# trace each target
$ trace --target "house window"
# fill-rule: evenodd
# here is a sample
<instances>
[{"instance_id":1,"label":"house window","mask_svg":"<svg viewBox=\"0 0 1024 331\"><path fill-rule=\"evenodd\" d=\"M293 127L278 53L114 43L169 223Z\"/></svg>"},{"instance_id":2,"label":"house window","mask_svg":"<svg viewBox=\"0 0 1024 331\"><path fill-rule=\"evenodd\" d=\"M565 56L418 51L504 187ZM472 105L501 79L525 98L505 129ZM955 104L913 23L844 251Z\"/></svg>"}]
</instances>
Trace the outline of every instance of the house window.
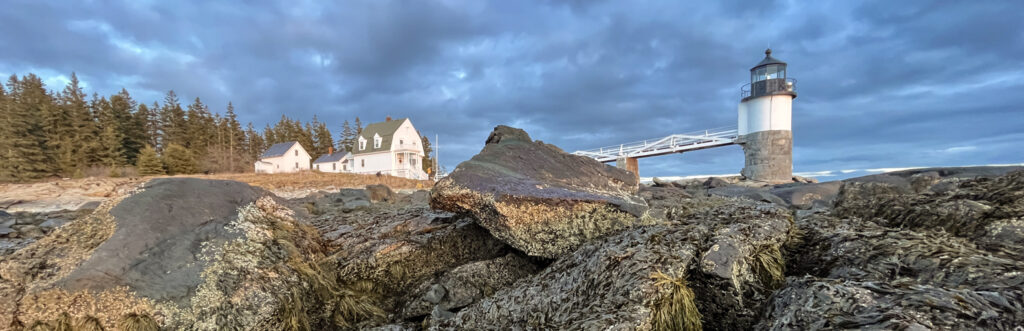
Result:
<instances>
[{"instance_id":1,"label":"house window","mask_svg":"<svg viewBox=\"0 0 1024 331\"><path fill-rule=\"evenodd\" d=\"M400 139L400 145L403 145L404 144L404 140Z\"/></svg>"},{"instance_id":2,"label":"house window","mask_svg":"<svg viewBox=\"0 0 1024 331\"><path fill-rule=\"evenodd\" d=\"M332 170L337 170L337 163L332 163Z\"/></svg>"},{"instance_id":3,"label":"house window","mask_svg":"<svg viewBox=\"0 0 1024 331\"><path fill-rule=\"evenodd\" d=\"M297 148L294 152L294 155L297 156L298 156L298 152Z\"/></svg>"},{"instance_id":4,"label":"house window","mask_svg":"<svg viewBox=\"0 0 1024 331\"><path fill-rule=\"evenodd\" d=\"M319 165L318 163L316 166L315 164L316 170L320 170Z\"/></svg>"},{"instance_id":5,"label":"house window","mask_svg":"<svg viewBox=\"0 0 1024 331\"><path fill-rule=\"evenodd\" d=\"M362 160L361 161L361 167L365 167L365 159L364 159Z\"/></svg>"},{"instance_id":6,"label":"house window","mask_svg":"<svg viewBox=\"0 0 1024 331\"><path fill-rule=\"evenodd\" d=\"M295 169L298 169L298 164L300 163L296 162L295 163Z\"/></svg>"},{"instance_id":7,"label":"house window","mask_svg":"<svg viewBox=\"0 0 1024 331\"><path fill-rule=\"evenodd\" d=\"M366 145L366 141L361 135L359 138L359 150L365 150Z\"/></svg>"}]
</instances>

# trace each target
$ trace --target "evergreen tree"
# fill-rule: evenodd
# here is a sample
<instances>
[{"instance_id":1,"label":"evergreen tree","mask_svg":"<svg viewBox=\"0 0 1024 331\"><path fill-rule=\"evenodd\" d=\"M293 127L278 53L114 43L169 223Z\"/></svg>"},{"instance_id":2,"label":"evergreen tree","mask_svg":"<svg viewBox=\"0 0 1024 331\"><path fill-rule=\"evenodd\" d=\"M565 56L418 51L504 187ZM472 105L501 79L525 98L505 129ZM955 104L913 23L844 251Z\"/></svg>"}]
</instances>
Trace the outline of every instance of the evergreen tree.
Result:
<instances>
[{"instance_id":1,"label":"evergreen tree","mask_svg":"<svg viewBox=\"0 0 1024 331\"><path fill-rule=\"evenodd\" d=\"M148 114L142 113L141 115L138 110L137 104L131 97L127 90L123 89L117 94L110 97L110 116L113 116L116 129L121 138L121 143L122 159L129 164L134 164L138 154L145 145L147 141L145 127L145 119Z\"/></svg>"},{"instance_id":2,"label":"evergreen tree","mask_svg":"<svg viewBox=\"0 0 1024 331\"><path fill-rule=\"evenodd\" d=\"M329 130L325 123L319 121L317 116L314 115L312 122L306 125L306 131L309 133L311 146L307 147L310 151L311 157L315 155L314 160L320 156L328 153L334 147L334 141Z\"/></svg>"},{"instance_id":3,"label":"evergreen tree","mask_svg":"<svg viewBox=\"0 0 1024 331\"><path fill-rule=\"evenodd\" d=\"M215 122L207 107L201 101L197 96L192 104L189 105L186 114L187 129L186 130L188 136L184 146L198 155L204 155L207 149L212 145L213 139L216 133Z\"/></svg>"},{"instance_id":4,"label":"evergreen tree","mask_svg":"<svg viewBox=\"0 0 1024 331\"><path fill-rule=\"evenodd\" d=\"M136 165L139 174L144 176L161 175L165 174L163 164L153 147L147 145L140 153Z\"/></svg>"},{"instance_id":5,"label":"evergreen tree","mask_svg":"<svg viewBox=\"0 0 1024 331\"><path fill-rule=\"evenodd\" d=\"M140 112L144 109L146 110L145 125L145 129L148 140L147 144L157 150L159 150L162 142L161 135L162 128L160 118L160 107L158 103L154 101L151 107L146 107L142 103L139 108Z\"/></svg>"},{"instance_id":6,"label":"evergreen tree","mask_svg":"<svg viewBox=\"0 0 1024 331\"><path fill-rule=\"evenodd\" d=\"M77 75L73 72L68 83L65 87L60 96L60 106L63 107L70 117L72 125L72 132L69 141L71 155L70 160L74 165L72 173L79 173L83 172L85 167L89 165L90 155L92 152L91 145L95 145L95 138L97 134L95 123L86 96L81 87ZM67 171L66 164L61 164L62 171ZM65 160L59 163L67 162L67 158L63 157Z\"/></svg>"},{"instance_id":7,"label":"evergreen tree","mask_svg":"<svg viewBox=\"0 0 1024 331\"><path fill-rule=\"evenodd\" d=\"M338 144L338 149L346 151L353 151L354 149L356 138L356 133L354 129L350 125L348 120L344 120L342 127L342 130Z\"/></svg>"},{"instance_id":8,"label":"evergreen tree","mask_svg":"<svg viewBox=\"0 0 1024 331\"><path fill-rule=\"evenodd\" d=\"M263 134L264 140L266 147L268 147L279 142L274 129L268 124L267 124L264 129Z\"/></svg>"},{"instance_id":9,"label":"evergreen tree","mask_svg":"<svg viewBox=\"0 0 1024 331\"><path fill-rule=\"evenodd\" d=\"M53 174L52 157L47 151L46 138L43 128L43 118L40 110L41 104L47 97L44 88L41 96L42 83L37 76L30 74L19 80L13 74L8 82L9 94L6 98L0 133L0 179L19 181L42 178Z\"/></svg>"},{"instance_id":10,"label":"evergreen tree","mask_svg":"<svg viewBox=\"0 0 1024 331\"><path fill-rule=\"evenodd\" d=\"M171 175L188 174L196 173L197 169L195 158L191 152L185 147L175 144L169 144L164 151L163 160L167 170L167 173Z\"/></svg>"},{"instance_id":11,"label":"evergreen tree","mask_svg":"<svg viewBox=\"0 0 1024 331\"><path fill-rule=\"evenodd\" d=\"M98 157L100 164L112 168L111 169L125 165L124 153L122 144L123 138L114 125L108 125L103 128L99 138L99 145L101 146L98 151Z\"/></svg>"},{"instance_id":12,"label":"evergreen tree","mask_svg":"<svg viewBox=\"0 0 1024 331\"><path fill-rule=\"evenodd\" d=\"M362 123L359 118L360 117L356 116L354 124L355 136L357 136L362 133L362 129L363 129Z\"/></svg>"},{"instance_id":13,"label":"evergreen tree","mask_svg":"<svg viewBox=\"0 0 1024 331\"><path fill-rule=\"evenodd\" d=\"M72 141L74 130L74 124L67 108L60 105L56 102L58 98L47 91L40 78L32 74L30 74L20 81L23 85L22 96L23 103L41 115L43 136L45 140L45 153L54 161L56 166L53 170L64 175L70 175L73 171L74 166Z\"/></svg>"},{"instance_id":14,"label":"evergreen tree","mask_svg":"<svg viewBox=\"0 0 1024 331\"><path fill-rule=\"evenodd\" d=\"M316 144L314 140L314 129L312 124L308 123L303 127L297 120L295 124L298 129L298 133L299 133L297 141L308 151L310 151L311 156L319 157L321 153L316 150Z\"/></svg>"},{"instance_id":15,"label":"evergreen tree","mask_svg":"<svg viewBox=\"0 0 1024 331\"><path fill-rule=\"evenodd\" d=\"M232 171L236 171L236 166L234 162L235 158L239 155L246 155L243 153L243 147L245 140L245 134L242 130L240 124L237 120L237 115L235 114L233 105L230 101L227 106L226 115L224 121L226 132L226 140L228 152L231 158L229 160L229 168Z\"/></svg>"},{"instance_id":16,"label":"evergreen tree","mask_svg":"<svg viewBox=\"0 0 1024 331\"><path fill-rule=\"evenodd\" d=\"M426 136L422 136L421 140L425 156L424 156L422 164L422 169L433 177L435 170L431 168L433 168L434 161L431 156L433 151L429 138Z\"/></svg>"},{"instance_id":17,"label":"evergreen tree","mask_svg":"<svg viewBox=\"0 0 1024 331\"><path fill-rule=\"evenodd\" d=\"M160 123L163 141L161 143L161 148L165 148L167 145L172 144L185 145L188 141L188 137L186 117L185 112L181 107L178 98L173 90L170 90L164 99L164 103L160 111Z\"/></svg>"},{"instance_id":18,"label":"evergreen tree","mask_svg":"<svg viewBox=\"0 0 1024 331\"><path fill-rule=\"evenodd\" d=\"M248 161L255 161L260 156L267 146L262 136L255 130L253 124L249 122L245 133L246 137L246 154L248 157Z\"/></svg>"}]
</instances>

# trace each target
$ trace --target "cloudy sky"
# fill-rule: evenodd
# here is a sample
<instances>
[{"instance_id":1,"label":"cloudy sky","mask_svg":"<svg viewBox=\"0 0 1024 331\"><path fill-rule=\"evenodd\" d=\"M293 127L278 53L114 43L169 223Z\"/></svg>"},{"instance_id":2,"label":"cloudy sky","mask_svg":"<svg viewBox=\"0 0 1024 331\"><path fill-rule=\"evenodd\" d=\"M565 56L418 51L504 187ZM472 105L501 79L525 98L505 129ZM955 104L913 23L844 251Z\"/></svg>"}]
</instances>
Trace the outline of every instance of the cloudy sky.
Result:
<instances>
[{"instance_id":1,"label":"cloudy sky","mask_svg":"<svg viewBox=\"0 0 1024 331\"><path fill-rule=\"evenodd\" d=\"M306 121L316 115L340 132L341 121L359 116L366 122L408 116L423 134L440 138L442 164L449 169L478 152L492 127L501 123L526 129L533 137L571 151L735 124L739 87L749 81L749 68L761 60L766 46L789 65L789 76L798 79L793 111L796 172L812 172L903 167L1022 163L1024 158L1024 1L706 1L687 3L676 1L341 1L332 6L321 1L239 2L180 1L84 1L71 3L35 0L6 0L0 13L0 75L36 73L55 90L75 71L90 93L112 94L125 87L139 100L151 104L173 88L184 101L199 97L219 111L231 100L243 119L260 127L285 115ZM743 161L739 146L639 160L642 176L738 173Z\"/></svg>"}]
</instances>

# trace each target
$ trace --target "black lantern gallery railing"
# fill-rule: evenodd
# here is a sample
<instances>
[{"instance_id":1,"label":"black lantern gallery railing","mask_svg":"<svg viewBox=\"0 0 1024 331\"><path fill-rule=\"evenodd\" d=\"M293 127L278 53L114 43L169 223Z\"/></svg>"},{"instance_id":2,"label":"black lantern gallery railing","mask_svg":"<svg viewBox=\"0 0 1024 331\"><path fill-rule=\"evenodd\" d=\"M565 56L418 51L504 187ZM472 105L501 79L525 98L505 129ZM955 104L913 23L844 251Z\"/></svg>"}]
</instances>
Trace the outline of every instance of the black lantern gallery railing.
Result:
<instances>
[{"instance_id":1,"label":"black lantern gallery railing","mask_svg":"<svg viewBox=\"0 0 1024 331\"><path fill-rule=\"evenodd\" d=\"M795 92L797 80L793 78L777 78L775 79L767 79L755 82L751 84L746 84L741 87L741 98L755 97L774 94L778 92Z\"/></svg>"}]
</instances>

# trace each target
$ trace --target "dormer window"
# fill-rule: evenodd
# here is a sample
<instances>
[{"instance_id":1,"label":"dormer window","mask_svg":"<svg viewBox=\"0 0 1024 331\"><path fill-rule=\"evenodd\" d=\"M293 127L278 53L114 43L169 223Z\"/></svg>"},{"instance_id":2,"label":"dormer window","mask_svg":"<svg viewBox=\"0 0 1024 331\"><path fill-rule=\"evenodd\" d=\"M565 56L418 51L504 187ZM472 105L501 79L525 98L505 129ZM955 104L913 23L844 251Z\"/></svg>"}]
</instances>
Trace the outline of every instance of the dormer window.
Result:
<instances>
[{"instance_id":1,"label":"dormer window","mask_svg":"<svg viewBox=\"0 0 1024 331\"><path fill-rule=\"evenodd\" d=\"M382 139L379 135L375 134L374 137L374 148L376 149L381 147Z\"/></svg>"},{"instance_id":2,"label":"dormer window","mask_svg":"<svg viewBox=\"0 0 1024 331\"><path fill-rule=\"evenodd\" d=\"M358 143L359 145L359 150L365 150L367 141L361 136L360 135Z\"/></svg>"}]
</instances>

